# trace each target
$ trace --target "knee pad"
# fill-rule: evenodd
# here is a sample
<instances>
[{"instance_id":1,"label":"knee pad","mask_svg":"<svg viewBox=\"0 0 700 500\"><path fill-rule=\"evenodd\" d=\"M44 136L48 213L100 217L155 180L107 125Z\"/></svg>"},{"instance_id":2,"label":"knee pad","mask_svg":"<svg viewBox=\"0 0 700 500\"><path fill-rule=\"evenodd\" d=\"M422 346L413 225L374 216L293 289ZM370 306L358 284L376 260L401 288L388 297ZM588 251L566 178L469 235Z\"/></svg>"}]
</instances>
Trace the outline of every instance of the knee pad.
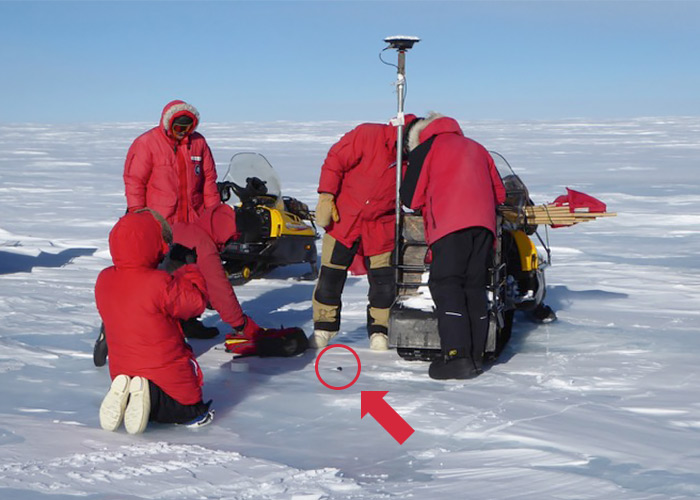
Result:
<instances>
[{"instance_id":1,"label":"knee pad","mask_svg":"<svg viewBox=\"0 0 700 500\"><path fill-rule=\"evenodd\" d=\"M314 293L314 299L320 303L330 305L340 305L342 293L347 276L347 271L344 269L335 269L324 266L321 266L318 281Z\"/></svg>"},{"instance_id":2,"label":"knee pad","mask_svg":"<svg viewBox=\"0 0 700 500\"><path fill-rule=\"evenodd\" d=\"M395 276L394 269L390 267L381 267L383 268L368 269L369 291L368 297L370 306L376 308L387 308L391 307L395 297L396 292L395 287Z\"/></svg>"}]
</instances>

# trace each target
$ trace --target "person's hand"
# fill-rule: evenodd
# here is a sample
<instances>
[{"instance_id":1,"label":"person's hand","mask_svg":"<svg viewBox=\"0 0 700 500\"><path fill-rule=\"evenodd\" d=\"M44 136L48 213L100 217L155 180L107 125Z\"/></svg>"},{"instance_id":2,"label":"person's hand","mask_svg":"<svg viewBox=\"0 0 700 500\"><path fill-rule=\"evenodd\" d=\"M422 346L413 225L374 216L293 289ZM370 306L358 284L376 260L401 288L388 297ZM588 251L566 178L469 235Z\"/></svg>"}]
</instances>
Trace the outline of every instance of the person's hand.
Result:
<instances>
[{"instance_id":1,"label":"person's hand","mask_svg":"<svg viewBox=\"0 0 700 500\"><path fill-rule=\"evenodd\" d=\"M197 258L196 249L191 249L179 243L175 243L170 247L169 256L171 260L183 263L188 264L196 263Z\"/></svg>"},{"instance_id":2,"label":"person's hand","mask_svg":"<svg viewBox=\"0 0 700 500\"><path fill-rule=\"evenodd\" d=\"M234 328L236 332L236 336L241 337L248 339L255 339L260 333L264 332L264 329L255 323L253 319L246 315L244 315L244 320L243 324L239 326Z\"/></svg>"},{"instance_id":3,"label":"person's hand","mask_svg":"<svg viewBox=\"0 0 700 500\"><path fill-rule=\"evenodd\" d=\"M257 354L257 350L253 340L240 336L228 334L224 342L224 345L226 352L239 355L240 356L249 356Z\"/></svg>"},{"instance_id":4,"label":"person's hand","mask_svg":"<svg viewBox=\"0 0 700 500\"><path fill-rule=\"evenodd\" d=\"M339 222L339 214L334 199L334 195L329 193L319 193L319 200L316 208L315 217L316 222L322 227L326 227L330 225L331 221L335 222Z\"/></svg>"}]
</instances>

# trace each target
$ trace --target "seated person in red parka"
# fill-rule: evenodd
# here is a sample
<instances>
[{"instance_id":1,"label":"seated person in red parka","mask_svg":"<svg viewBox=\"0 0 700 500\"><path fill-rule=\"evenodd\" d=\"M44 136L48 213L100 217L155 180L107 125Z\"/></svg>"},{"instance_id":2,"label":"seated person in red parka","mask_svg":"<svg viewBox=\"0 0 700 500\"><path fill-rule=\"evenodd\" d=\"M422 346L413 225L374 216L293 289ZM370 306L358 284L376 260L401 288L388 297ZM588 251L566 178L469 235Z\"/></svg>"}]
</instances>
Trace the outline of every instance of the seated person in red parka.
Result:
<instances>
[{"instance_id":1,"label":"seated person in red parka","mask_svg":"<svg viewBox=\"0 0 700 500\"><path fill-rule=\"evenodd\" d=\"M213 410L209 410L210 403L202 402L202 372L191 349L187 346L179 321L201 314L207 303L205 280L195 265L185 265L172 274L156 269L168 248L163 236L164 228L149 210L124 215L116 224L109 235L109 245L114 265L103 270L98 276L95 289L97 307L109 335L107 339L110 356L110 374L113 380L111 386L100 407L100 423L105 430L115 431L123 421L128 433L135 434L145 431L148 421L197 425L209 423L213 417Z\"/></svg>"},{"instance_id":2,"label":"seated person in red parka","mask_svg":"<svg viewBox=\"0 0 700 500\"><path fill-rule=\"evenodd\" d=\"M223 267L220 254L227 242L238 237L235 210L225 203L204 210L200 217L192 223L176 223L172 225L174 245L166 260L166 270L171 270L174 263L180 264L196 258L197 265L205 279L211 307L218 312L222 320L238 332L250 339L262 330L252 319L244 314ZM195 319L182 323L187 337L211 337L219 333L215 327L205 327ZM188 257L188 252L193 250L192 257ZM211 335L206 332L212 329Z\"/></svg>"},{"instance_id":3,"label":"seated person in red parka","mask_svg":"<svg viewBox=\"0 0 700 500\"><path fill-rule=\"evenodd\" d=\"M487 296L488 268L491 261L496 233L496 206L505 202L505 189L492 157L482 145L464 136L456 120L437 114L431 114L426 118L415 121L408 131L409 163L401 187L401 201L414 210L420 210L424 221L425 238L432 254L429 282L429 286L436 308L442 355L432 362L429 369L429 377L436 379L463 379L472 378L482 373L483 356L488 332L488 303Z\"/></svg>"}]
</instances>

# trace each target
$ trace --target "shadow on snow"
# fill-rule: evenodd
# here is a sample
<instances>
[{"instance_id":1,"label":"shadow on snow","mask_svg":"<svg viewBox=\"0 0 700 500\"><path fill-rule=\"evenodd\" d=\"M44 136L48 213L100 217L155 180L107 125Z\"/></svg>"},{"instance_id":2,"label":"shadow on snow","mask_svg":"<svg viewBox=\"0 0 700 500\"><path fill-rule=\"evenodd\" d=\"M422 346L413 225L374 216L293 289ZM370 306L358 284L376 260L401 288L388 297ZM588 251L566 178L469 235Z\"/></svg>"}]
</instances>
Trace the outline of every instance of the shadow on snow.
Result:
<instances>
[{"instance_id":1,"label":"shadow on snow","mask_svg":"<svg viewBox=\"0 0 700 500\"><path fill-rule=\"evenodd\" d=\"M34 267L51 267L53 268L62 267L70 263L75 258L94 254L97 248L70 248L55 254L41 251L37 256L26 255L10 252L0 250L0 275L25 272L31 272Z\"/></svg>"}]
</instances>

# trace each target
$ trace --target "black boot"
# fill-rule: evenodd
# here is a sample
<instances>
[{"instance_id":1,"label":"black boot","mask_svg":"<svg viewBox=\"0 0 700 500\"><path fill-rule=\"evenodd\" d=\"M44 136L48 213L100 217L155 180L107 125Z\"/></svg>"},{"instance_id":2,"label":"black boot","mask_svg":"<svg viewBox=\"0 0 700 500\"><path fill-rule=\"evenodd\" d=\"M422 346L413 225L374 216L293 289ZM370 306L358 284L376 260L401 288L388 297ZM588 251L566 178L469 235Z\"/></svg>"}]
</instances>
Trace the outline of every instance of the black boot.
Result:
<instances>
[{"instance_id":1,"label":"black boot","mask_svg":"<svg viewBox=\"0 0 700 500\"><path fill-rule=\"evenodd\" d=\"M185 337L189 338L204 339L210 339L215 337L219 334L219 330L215 327L207 327L200 321L196 318L190 318L192 319L181 321L182 327Z\"/></svg>"},{"instance_id":2,"label":"black boot","mask_svg":"<svg viewBox=\"0 0 700 500\"><path fill-rule=\"evenodd\" d=\"M461 354L448 354L442 355L430 363L429 374L430 378L439 380L454 379L472 379L484 372L482 369L476 367L472 359Z\"/></svg>"},{"instance_id":3,"label":"black boot","mask_svg":"<svg viewBox=\"0 0 700 500\"><path fill-rule=\"evenodd\" d=\"M552 310L550 306L540 303L532 312L532 317L535 322L542 323L549 323L555 321L557 318L556 313Z\"/></svg>"},{"instance_id":4,"label":"black boot","mask_svg":"<svg viewBox=\"0 0 700 500\"><path fill-rule=\"evenodd\" d=\"M105 333L104 324L102 324L100 330L99 335L94 345L93 358L94 365L98 367L105 366L108 354L108 348L106 340Z\"/></svg>"}]
</instances>

